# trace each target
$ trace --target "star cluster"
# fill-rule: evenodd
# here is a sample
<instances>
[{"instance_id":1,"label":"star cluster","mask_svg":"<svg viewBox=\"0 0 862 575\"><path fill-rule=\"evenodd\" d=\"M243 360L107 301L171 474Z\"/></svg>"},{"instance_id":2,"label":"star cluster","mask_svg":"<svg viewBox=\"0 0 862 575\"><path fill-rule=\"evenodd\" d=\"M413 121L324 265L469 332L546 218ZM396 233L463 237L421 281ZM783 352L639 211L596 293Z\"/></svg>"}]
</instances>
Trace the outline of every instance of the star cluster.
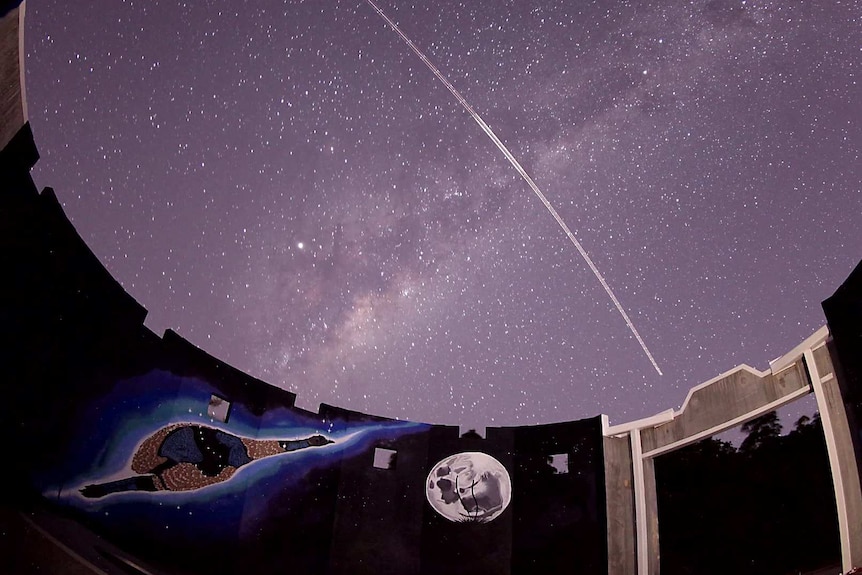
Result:
<instances>
[{"instance_id":1,"label":"star cluster","mask_svg":"<svg viewBox=\"0 0 862 575\"><path fill-rule=\"evenodd\" d=\"M432 60L510 148L575 233L613 288L666 375L656 374L602 288L546 210L479 127L404 43L363 0L171 2L144 0L99 3L47 0L28 4L26 37L29 114L42 158L33 173L38 186L53 185L78 231L115 277L149 310L148 325L157 332L169 327L239 369L298 393L298 404L313 408L321 401L393 417L481 426L541 423L608 413L616 423L680 405L688 388L740 363L762 367L825 323L818 302L829 296L862 256L862 146L859 37L862 3L742 0L384 2L381 7Z\"/></svg>"}]
</instances>

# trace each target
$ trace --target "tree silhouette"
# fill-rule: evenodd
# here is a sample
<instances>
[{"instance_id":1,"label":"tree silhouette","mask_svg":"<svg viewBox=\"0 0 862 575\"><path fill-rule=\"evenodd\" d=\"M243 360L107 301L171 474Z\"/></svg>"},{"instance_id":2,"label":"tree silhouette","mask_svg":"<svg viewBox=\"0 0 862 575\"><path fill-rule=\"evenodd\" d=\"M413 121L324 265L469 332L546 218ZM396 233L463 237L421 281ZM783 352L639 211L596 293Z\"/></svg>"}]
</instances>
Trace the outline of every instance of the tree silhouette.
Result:
<instances>
[{"instance_id":1,"label":"tree silhouette","mask_svg":"<svg viewBox=\"0 0 862 575\"><path fill-rule=\"evenodd\" d=\"M807 434L812 432L819 433L822 427L822 424L819 412L815 412L812 418L803 414L795 423L793 431L790 432L790 435Z\"/></svg>"},{"instance_id":2,"label":"tree silhouette","mask_svg":"<svg viewBox=\"0 0 862 575\"><path fill-rule=\"evenodd\" d=\"M750 453L756 450L761 449L775 443L775 441L780 437L782 429L777 413L772 411L747 422L741 426L741 432L747 434L740 447L740 452L745 453Z\"/></svg>"},{"instance_id":3,"label":"tree silhouette","mask_svg":"<svg viewBox=\"0 0 862 575\"><path fill-rule=\"evenodd\" d=\"M655 459L662 571L663 575L783 575L800 573L840 564L840 548L829 464L819 415L800 417L788 436L781 436L781 425L776 414L771 412L742 426L741 431L747 434L738 451L728 443L709 438Z\"/></svg>"}]
</instances>

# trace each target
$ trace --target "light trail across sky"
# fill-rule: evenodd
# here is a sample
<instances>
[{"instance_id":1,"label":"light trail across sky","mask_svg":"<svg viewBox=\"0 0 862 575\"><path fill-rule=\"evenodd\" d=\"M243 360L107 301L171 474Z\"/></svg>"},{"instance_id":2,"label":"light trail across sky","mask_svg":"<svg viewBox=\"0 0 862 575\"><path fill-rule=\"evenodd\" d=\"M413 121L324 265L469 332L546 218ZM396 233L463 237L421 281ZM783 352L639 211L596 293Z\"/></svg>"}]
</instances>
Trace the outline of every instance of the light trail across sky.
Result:
<instances>
[{"instance_id":1,"label":"light trail across sky","mask_svg":"<svg viewBox=\"0 0 862 575\"><path fill-rule=\"evenodd\" d=\"M401 38L457 100L493 142L545 206L580 254L611 300L636 340L659 375L663 375L661 370L630 318L610 287L581 244L550 202L502 141L497 136L494 132L458 91L426 56L378 6L373 0L365 0L380 16Z\"/></svg>"}]
</instances>

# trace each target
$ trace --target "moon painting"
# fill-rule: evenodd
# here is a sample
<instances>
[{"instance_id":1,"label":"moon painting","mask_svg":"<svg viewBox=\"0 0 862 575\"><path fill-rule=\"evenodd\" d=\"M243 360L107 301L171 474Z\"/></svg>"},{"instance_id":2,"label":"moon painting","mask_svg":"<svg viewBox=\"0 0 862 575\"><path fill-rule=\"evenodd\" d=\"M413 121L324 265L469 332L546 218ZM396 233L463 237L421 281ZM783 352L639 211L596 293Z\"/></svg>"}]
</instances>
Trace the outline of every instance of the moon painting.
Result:
<instances>
[{"instance_id":1,"label":"moon painting","mask_svg":"<svg viewBox=\"0 0 862 575\"><path fill-rule=\"evenodd\" d=\"M498 460L487 454L479 452L463 452L448 457L437 463L430 472L427 481L426 496L433 509L450 521L484 523L492 521L504 511L511 501L511 481L508 471Z\"/></svg>"}]
</instances>

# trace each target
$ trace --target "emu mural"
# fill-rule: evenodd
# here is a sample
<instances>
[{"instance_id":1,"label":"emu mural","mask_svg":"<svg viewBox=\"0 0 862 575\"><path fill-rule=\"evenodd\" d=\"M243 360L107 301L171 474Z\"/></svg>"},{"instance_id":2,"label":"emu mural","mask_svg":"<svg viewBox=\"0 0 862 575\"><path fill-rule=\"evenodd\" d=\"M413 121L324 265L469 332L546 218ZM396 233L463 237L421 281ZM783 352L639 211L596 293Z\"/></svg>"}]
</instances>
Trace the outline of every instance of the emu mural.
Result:
<instances>
[{"instance_id":1,"label":"emu mural","mask_svg":"<svg viewBox=\"0 0 862 575\"><path fill-rule=\"evenodd\" d=\"M162 428L142 442L133 456L131 470L138 475L113 481L87 485L79 491L86 498L99 498L114 493L133 491L189 491L228 481L240 467L263 458L313 447L321 447L335 442L321 435L314 435L304 439L292 440L260 440L237 436L211 427L188 423L179 423Z\"/></svg>"}]
</instances>

